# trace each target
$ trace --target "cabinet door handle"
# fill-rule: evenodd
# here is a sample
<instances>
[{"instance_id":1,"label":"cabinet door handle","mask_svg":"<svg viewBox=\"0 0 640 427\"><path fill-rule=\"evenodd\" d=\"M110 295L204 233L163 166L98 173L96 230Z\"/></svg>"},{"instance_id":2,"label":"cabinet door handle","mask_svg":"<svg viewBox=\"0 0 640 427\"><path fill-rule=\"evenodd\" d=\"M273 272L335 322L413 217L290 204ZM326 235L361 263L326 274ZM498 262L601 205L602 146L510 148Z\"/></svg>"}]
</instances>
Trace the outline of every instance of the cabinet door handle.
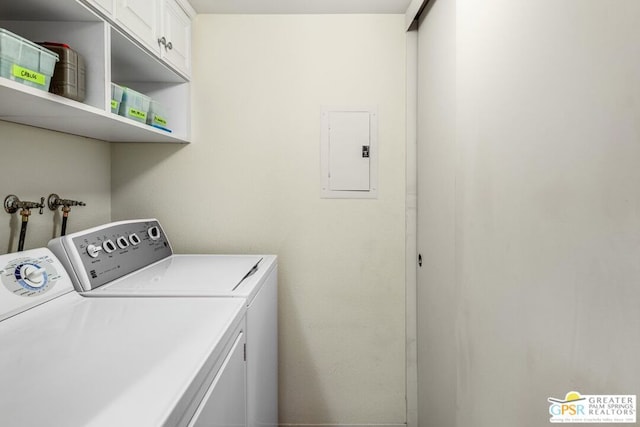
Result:
<instances>
[{"instance_id":1,"label":"cabinet door handle","mask_svg":"<svg viewBox=\"0 0 640 427\"><path fill-rule=\"evenodd\" d=\"M168 42L166 45L166 49L169 50L171 50L173 46L171 42Z\"/></svg>"},{"instance_id":2,"label":"cabinet door handle","mask_svg":"<svg viewBox=\"0 0 640 427\"><path fill-rule=\"evenodd\" d=\"M158 44L160 45L164 45L166 48L166 39L164 36L158 39Z\"/></svg>"}]
</instances>

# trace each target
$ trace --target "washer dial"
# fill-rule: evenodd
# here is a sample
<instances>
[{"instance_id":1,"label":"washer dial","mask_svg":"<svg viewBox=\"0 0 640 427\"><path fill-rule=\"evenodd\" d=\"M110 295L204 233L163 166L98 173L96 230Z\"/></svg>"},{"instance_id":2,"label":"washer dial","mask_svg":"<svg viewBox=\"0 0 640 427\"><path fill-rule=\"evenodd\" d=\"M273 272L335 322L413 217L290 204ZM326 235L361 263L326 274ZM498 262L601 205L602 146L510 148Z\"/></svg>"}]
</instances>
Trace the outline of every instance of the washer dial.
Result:
<instances>
[{"instance_id":1,"label":"washer dial","mask_svg":"<svg viewBox=\"0 0 640 427\"><path fill-rule=\"evenodd\" d=\"M37 259L31 258L25 258L17 259L4 267L1 279L4 286L11 292L17 295L28 297L39 295L48 291L59 277L58 273L51 264L49 259L45 257Z\"/></svg>"},{"instance_id":2,"label":"washer dial","mask_svg":"<svg viewBox=\"0 0 640 427\"><path fill-rule=\"evenodd\" d=\"M20 266L18 272L14 273L19 280L23 280L26 285L33 289L38 289L46 285L48 280L47 274L45 269L35 264L26 263Z\"/></svg>"}]
</instances>

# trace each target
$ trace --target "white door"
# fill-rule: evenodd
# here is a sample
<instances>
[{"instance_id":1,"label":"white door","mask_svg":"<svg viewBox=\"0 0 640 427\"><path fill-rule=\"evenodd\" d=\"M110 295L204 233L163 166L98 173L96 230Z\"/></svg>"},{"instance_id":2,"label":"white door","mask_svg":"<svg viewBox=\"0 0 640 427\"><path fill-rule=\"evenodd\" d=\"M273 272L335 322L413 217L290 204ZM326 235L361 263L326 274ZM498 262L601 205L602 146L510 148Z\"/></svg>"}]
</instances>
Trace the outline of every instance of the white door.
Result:
<instances>
[{"instance_id":1,"label":"white door","mask_svg":"<svg viewBox=\"0 0 640 427\"><path fill-rule=\"evenodd\" d=\"M420 257L417 275L418 397L418 418L421 425L452 427L456 425L456 341L454 253L455 197L455 171L456 113L455 109L456 87L456 2L452 0L438 0L428 4L420 19L418 33L418 113L417 117L418 135L417 147L418 197L417 206L418 228L417 249Z\"/></svg>"},{"instance_id":2,"label":"white door","mask_svg":"<svg viewBox=\"0 0 640 427\"><path fill-rule=\"evenodd\" d=\"M329 115L329 190L346 191L370 191L370 157L363 155L363 149L370 146L370 112L342 111L331 111Z\"/></svg>"}]
</instances>

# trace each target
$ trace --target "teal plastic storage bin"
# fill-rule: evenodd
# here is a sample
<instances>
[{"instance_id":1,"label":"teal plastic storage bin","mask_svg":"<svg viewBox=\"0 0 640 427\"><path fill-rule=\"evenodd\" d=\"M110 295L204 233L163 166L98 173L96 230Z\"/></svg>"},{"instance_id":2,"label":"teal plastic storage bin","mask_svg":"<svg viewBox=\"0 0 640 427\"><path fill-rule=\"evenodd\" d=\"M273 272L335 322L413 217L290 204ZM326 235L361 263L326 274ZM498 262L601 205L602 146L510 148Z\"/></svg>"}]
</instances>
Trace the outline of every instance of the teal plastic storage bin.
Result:
<instances>
[{"instance_id":1,"label":"teal plastic storage bin","mask_svg":"<svg viewBox=\"0 0 640 427\"><path fill-rule=\"evenodd\" d=\"M117 84L111 82L111 112L117 114L119 113L119 109L122 101L123 95L123 88Z\"/></svg>"},{"instance_id":2,"label":"teal plastic storage bin","mask_svg":"<svg viewBox=\"0 0 640 427\"><path fill-rule=\"evenodd\" d=\"M56 63L59 58L57 54L5 29L0 28L0 77L2 77L19 82L25 85L48 91L51 83L51 78L53 74Z\"/></svg>"},{"instance_id":3,"label":"teal plastic storage bin","mask_svg":"<svg viewBox=\"0 0 640 427\"><path fill-rule=\"evenodd\" d=\"M152 99L150 105L150 107L147 119L147 124L163 129L168 129L169 125L167 113L165 106L157 101Z\"/></svg>"},{"instance_id":4,"label":"teal plastic storage bin","mask_svg":"<svg viewBox=\"0 0 640 427\"><path fill-rule=\"evenodd\" d=\"M119 115L146 124L148 114L150 105L150 99L149 97L131 89L124 87L122 101L119 110Z\"/></svg>"}]
</instances>

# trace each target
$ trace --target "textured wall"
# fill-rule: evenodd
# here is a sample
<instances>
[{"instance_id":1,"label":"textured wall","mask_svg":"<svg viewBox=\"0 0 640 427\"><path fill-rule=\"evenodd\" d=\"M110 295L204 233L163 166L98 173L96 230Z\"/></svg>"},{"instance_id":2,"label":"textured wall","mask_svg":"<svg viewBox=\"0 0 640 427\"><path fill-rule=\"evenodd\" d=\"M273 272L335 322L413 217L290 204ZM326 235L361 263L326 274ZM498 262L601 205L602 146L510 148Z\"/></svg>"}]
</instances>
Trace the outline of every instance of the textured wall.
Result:
<instances>
[{"instance_id":1,"label":"textured wall","mask_svg":"<svg viewBox=\"0 0 640 427\"><path fill-rule=\"evenodd\" d=\"M446 280L448 291L432 304L454 305L454 328L422 345L426 348L444 346L457 360L450 379L421 378L421 386L431 391L420 396L434 404L442 386L446 388L455 380L455 408L451 408L446 423L435 422L426 411L420 425L491 426L542 426L550 421L548 396L562 398L571 389L586 394L636 394L640 386L640 289L638 285L640 250L640 193L636 185L640 180L640 60L639 29L640 3L632 0L617 1L614 8L597 0L542 1L482 0L436 0L435 6L455 8L455 19L444 31L455 31L455 91L445 103L455 102L455 183L454 190L455 230L446 243L454 245L454 277ZM455 334L454 349L449 334ZM448 163L448 153L441 160Z\"/></svg>"},{"instance_id":2,"label":"textured wall","mask_svg":"<svg viewBox=\"0 0 640 427\"><path fill-rule=\"evenodd\" d=\"M199 15L194 26L193 143L185 147L141 144L113 144L113 218L156 216L162 221L176 249L182 252L268 252L280 255L280 413L283 424L393 424L405 422L404 198L405 194L405 39L403 15L271 15L267 16ZM378 106L379 123L379 196L377 200L329 200L320 198L320 106Z\"/></svg>"},{"instance_id":3,"label":"textured wall","mask_svg":"<svg viewBox=\"0 0 640 427\"><path fill-rule=\"evenodd\" d=\"M2 201L9 194L14 194L22 200L39 202L42 196L46 199L50 193L57 193L60 197L84 201L88 206L72 208L67 227L68 233L107 222L111 219L110 204L110 148L109 143L6 122L0 122L0 197ZM41 216L33 209L29 222L25 245L25 249L45 246L52 237L60 234L61 213L51 211L47 208ZM2 208L0 215L0 253L12 252L17 249L21 219L18 213L9 216Z\"/></svg>"}]
</instances>

